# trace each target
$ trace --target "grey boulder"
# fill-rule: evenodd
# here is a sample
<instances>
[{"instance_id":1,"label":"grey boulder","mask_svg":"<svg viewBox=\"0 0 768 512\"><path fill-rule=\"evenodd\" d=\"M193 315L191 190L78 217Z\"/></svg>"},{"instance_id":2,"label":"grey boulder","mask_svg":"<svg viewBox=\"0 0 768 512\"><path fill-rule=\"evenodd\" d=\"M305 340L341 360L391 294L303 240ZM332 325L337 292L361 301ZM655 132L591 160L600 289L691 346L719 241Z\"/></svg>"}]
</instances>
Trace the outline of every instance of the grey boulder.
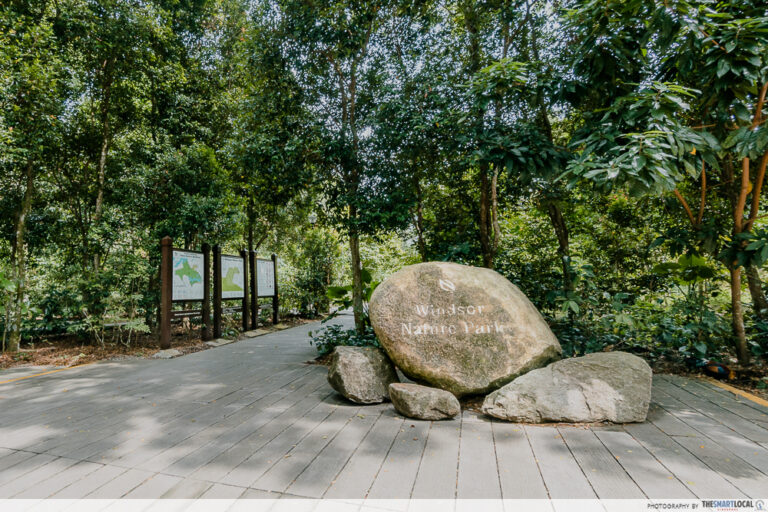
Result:
<instances>
[{"instance_id":1,"label":"grey boulder","mask_svg":"<svg viewBox=\"0 0 768 512\"><path fill-rule=\"evenodd\" d=\"M585 356L562 360L523 375L485 398L482 409L485 414L508 421L531 423L560 422L586 423L607 421L617 423L642 422L646 420L651 394L652 372L650 366L641 358L624 352L591 353Z\"/></svg>"},{"instance_id":2,"label":"grey boulder","mask_svg":"<svg viewBox=\"0 0 768 512\"><path fill-rule=\"evenodd\" d=\"M389 386L390 398L396 410L407 417L426 420L435 420L448 419L457 415L461 410L459 402L453 394L444 390L408 383L394 383Z\"/></svg>"},{"instance_id":3,"label":"grey boulder","mask_svg":"<svg viewBox=\"0 0 768 512\"><path fill-rule=\"evenodd\" d=\"M517 287L493 270L443 262L428 262L405 267L388 278L377 287L371 298L369 308L371 323L382 346L397 367L413 381L449 391L458 397L474 394L484 394L499 388L516 377L560 358L561 350L560 344L537 309Z\"/></svg>"},{"instance_id":4,"label":"grey boulder","mask_svg":"<svg viewBox=\"0 0 768 512\"><path fill-rule=\"evenodd\" d=\"M395 368L384 352L377 348L369 347L347 347L341 346L334 349L327 378L332 388L350 401L361 404L370 404L381 403L389 397L388 390L388 384L399 381Z\"/></svg>"}]
</instances>

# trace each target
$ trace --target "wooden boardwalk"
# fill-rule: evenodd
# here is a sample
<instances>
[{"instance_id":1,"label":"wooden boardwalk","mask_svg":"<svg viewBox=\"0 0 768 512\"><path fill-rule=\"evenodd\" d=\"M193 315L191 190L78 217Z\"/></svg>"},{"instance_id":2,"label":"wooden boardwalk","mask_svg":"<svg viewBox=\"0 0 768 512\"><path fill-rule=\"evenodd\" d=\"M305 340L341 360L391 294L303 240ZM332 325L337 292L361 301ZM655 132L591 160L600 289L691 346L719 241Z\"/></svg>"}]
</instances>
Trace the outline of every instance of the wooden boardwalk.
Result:
<instances>
[{"instance_id":1,"label":"wooden boardwalk","mask_svg":"<svg viewBox=\"0 0 768 512\"><path fill-rule=\"evenodd\" d=\"M648 423L623 426L528 426L498 422L469 411L452 421L426 422L400 418L389 404L361 407L339 400L325 381L326 368L303 364L316 354L308 342L307 331L319 327L315 324L283 331L170 360L130 360L96 364L0 385L0 498L276 498L280 497L331 498L759 498L768 496L768 409L706 383L672 376L655 376L652 405ZM0 382L15 377L13 372L0 372Z\"/></svg>"}]
</instances>

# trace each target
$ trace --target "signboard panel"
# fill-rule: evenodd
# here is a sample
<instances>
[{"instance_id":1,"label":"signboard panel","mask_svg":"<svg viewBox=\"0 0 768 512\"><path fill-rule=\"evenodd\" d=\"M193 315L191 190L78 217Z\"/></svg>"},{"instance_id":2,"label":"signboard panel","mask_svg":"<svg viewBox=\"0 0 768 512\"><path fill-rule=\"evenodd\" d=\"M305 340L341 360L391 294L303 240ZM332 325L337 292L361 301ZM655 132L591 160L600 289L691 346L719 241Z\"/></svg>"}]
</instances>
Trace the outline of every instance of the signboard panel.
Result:
<instances>
[{"instance_id":1,"label":"signboard panel","mask_svg":"<svg viewBox=\"0 0 768 512\"><path fill-rule=\"evenodd\" d=\"M274 278L274 266L273 261L259 259L256 261L257 265L257 288L258 286L257 295L260 297L270 297L275 295Z\"/></svg>"},{"instance_id":2,"label":"signboard panel","mask_svg":"<svg viewBox=\"0 0 768 512\"><path fill-rule=\"evenodd\" d=\"M195 300L203 300L204 296L203 276L204 270L204 257L202 253L173 249L172 254L172 301Z\"/></svg>"},{"instance_id":3,"label":"signboard panel","mask_svg":"<svg viewBox=\"0 0 768 512\"><path fill-rule=\"evenodd\" d=\"M236 299L244 297L245 284L244 281L244 261L242 257L238 256L221 255L221 287L223 299Z\"/></svg>"}]
</instances>

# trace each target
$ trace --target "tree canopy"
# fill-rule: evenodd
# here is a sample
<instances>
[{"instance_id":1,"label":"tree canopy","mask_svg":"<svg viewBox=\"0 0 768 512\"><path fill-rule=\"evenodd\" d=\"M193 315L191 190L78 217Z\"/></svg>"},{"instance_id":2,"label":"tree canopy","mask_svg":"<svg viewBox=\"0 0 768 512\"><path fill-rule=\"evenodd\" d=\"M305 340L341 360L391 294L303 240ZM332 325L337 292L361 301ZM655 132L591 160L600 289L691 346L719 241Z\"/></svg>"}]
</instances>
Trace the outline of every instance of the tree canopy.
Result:
<instances>
[{"instance_id":1,"label":"tree canopy","mask_svg":"<svg viewBox=\"0 0 768 512\"><path fill-rule=\"evenodd\" d=\"M768 228L762 194L768 160L765 96L768 89L768 13L763 1L473 0L312 1L302 0L67 0L32 2L12 0L0 7L0 280L4 351L63 331L93 341L95 328L122 319L145 331L157 328L159 239L170 235L178 247L195 249L206 243L280 254L286 313L314 315L328 308L329 296L349 294L358 337L368 337L365 298L373 285L400 266L418 261L445 260L493 268L520 286L546 316L570 354L618 346L660 357L736 356L743 365L768 354L768 306L759 271L768 259Z\"/></svg>"}]
</instances>

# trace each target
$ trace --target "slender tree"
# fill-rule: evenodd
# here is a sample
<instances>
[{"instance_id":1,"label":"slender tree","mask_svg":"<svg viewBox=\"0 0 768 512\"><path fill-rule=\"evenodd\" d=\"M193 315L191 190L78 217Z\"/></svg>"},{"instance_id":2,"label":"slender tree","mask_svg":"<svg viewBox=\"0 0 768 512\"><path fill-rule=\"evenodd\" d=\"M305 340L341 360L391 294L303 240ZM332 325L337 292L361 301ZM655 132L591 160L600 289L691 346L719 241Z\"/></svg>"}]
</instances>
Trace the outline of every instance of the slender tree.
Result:
<instances>
[{"instance_id":1,"label":"slender tree","mask_svg":"<svg viewBox=\"0 0 768 512\"><path fill-rule=\"evenodd\" d=\"M324 173L322 181L326 189L328 216L343 226L348 237L353 283L353 306L356 328L361 334L365 328L363 301L362 263L360 255L360 238L365 229L364 189L367 171L364 149L366 128L370 126L373 100L379 71L376 67L378 47L375 42L387 18L393 15L397 2L377 3L347 0L319 3L297 0L281 0L275 3L279 8L287 53L300 74L299 79L311 102L316 115L323 120L325 162L319 167Z\"/></svg>"},{"instance_id":2,"label":"slender tree","mask_svg":"<svg viewBox=\"0 0 768 512\"><path fill-rule=\"evenodd\" d=\"M761 210L761 196L768 159L768 131L765 127L765 101L768 88L768 19L763 2L734 2L678 1L664 4L576 1L568 13L575 70L602 108L590 114L574 148L580 155L569 168L569 176L588 179L607 189L621 185L636 193L671 193L679 201L681 214L690 224L695 251L719 245L708 240L714 236L726 249L716 255L728 271L730 278L733 343L740 362L750 362L742 310L742 266L765 261L762 241L750 241ZM718 226L719 212L711 208L713 195L720 193L726 195L731 225ZM685 189L697 189L697 208L684 196Z\"/></svg>"},{"instance_id":3,"label":"slender tree","mask_svg":"<svg viewBox=\"0 0 768 512\"><path fill-rule=\"evenodd\" d=\"M3 190L13 196L13 234L11 240L11 257L14 287L12 294L6 302L7 317L3 339L8 350L17 352L21 337L21 324L25 308L27 284L27 239L28 223L33 201L41 182L49 171L46 162L58 140L63 93L62 70L60 50L52 27L56 13L53 5L46 2L34 6L23 2L11 2L0 9L0 46L4 47L0 55L0 168L4 177Z\"/></svg>"}]
</instances>

